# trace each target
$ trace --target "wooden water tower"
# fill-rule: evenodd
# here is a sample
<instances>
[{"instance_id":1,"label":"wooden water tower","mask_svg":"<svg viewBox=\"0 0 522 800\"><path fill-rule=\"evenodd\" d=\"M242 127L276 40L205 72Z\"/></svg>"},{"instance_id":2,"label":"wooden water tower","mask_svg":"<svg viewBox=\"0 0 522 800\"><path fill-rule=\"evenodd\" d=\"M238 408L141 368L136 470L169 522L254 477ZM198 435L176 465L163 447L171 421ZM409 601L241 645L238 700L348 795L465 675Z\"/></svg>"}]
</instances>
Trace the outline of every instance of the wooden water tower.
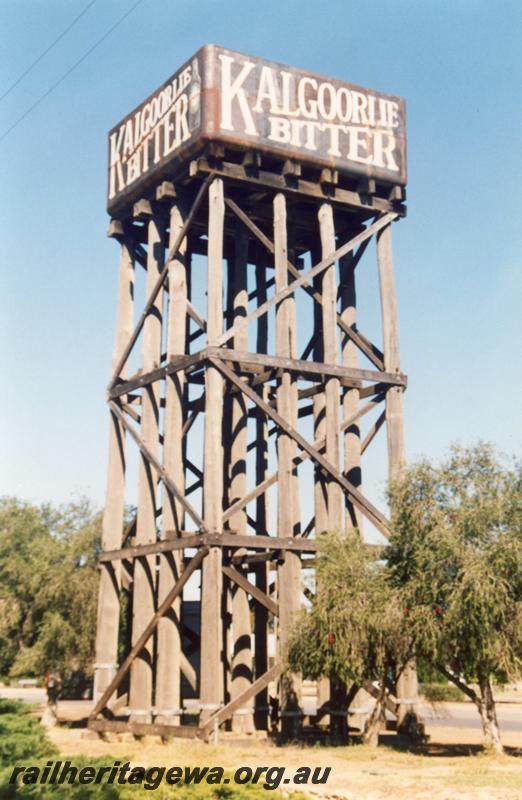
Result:
<instances>
[{"instance_id":1,"label":"wooden water tower","mask_svg":"<svg viewBox=\"0 0 522 800\"><path fill-rule=\"evenodd\" d=\"M361 531L389 532L386 517L366 498L362 481L364 454L382 426L386 427L390 476L404 463L402 396L407 381L400 368L391 238L392 224L405 215L405 111L402 99L213 46L205 46L160 88L109 133L108 231L120 244L117 332L109 391L110 431L107 496L104 518L95 674L95 706L89 722L91 729L206 738L225 723L242 732L269 728L269 694L279 696L278 726L292 734L302 716L299 679L281 676L281 665L294 614L303 604L303 571L312 570L318 533L357 525ZM357 315L356 279L372 240L376 243L383 337L379 346L366 335ZM397 688L399 718L415 700L414 672ZM334 700L324 699L334 721ZM129 501L136 509L128 520Z\"/></svg>"}]
</instances>

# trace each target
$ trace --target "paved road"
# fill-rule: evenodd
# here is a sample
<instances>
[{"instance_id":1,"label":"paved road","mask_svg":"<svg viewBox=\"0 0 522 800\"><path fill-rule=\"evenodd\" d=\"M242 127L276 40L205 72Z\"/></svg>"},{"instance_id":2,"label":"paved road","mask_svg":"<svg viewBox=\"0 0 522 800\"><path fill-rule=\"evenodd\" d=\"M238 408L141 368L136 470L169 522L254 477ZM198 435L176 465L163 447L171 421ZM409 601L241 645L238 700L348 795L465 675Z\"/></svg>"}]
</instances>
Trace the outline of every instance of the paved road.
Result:
<instances>
[{"instance_id":1,"label":"paved road","mask_svg":"<svg viewBox=\"0 0 522 800\"><path fill-rule=\"evenodd\" d=\"M477 709L470 703L449 703L447 704L439 704L435 707L428 704L422 705L422 713L429 728L435 729L444 727L451 728L467 728L481 730L481 722ZM497 715L501 732L503 731L521 732L521 746L522 744L522 704L506 703L497 703Z\"/></svg>"},{"instance_id":2,"label":"paved road","mask_svg":"<svg viewBox=\"0 0 522 800\"><path fill-rule=\"evenodd\" d=\"M15 687L0 687L0 698L19 699L23 700L29 704L33 704L40 705L46 703L47 699L46 690L42 688L33 687L29 688Z\"/></svg>"}]
</instances>

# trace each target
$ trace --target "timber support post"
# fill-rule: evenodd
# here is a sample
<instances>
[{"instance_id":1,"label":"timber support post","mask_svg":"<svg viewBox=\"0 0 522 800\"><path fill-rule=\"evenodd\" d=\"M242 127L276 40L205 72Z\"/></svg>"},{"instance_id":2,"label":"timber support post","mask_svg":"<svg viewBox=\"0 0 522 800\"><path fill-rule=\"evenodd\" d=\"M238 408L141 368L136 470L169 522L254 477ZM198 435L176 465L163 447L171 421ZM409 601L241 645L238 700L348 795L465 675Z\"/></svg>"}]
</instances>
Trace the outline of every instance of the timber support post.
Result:
<instances>
[{"instance_id":1,"label":"timber support post","mask_svg":"<svg viewBox=\"0 0 522 800\"><path fill-rule=\"evenodd\" d=\"M299 677L285 670L285 657L296 615L314 596L305 579L313 575L320 533L356 527L365 538L389 533L388 519L363 493L364 454L381 428L386 424L390 476L395 477L405 460L401 396L408 382L400 367L390 230L405 214L405 128L403 100L256 59L245 92L239 55L210 45L203 47L170 81L110 132L109 196L110 234L121 243L116 341L108 395L110 418L107 499L104 515L95 674L95 706L89 722L92 730L209 738L222 726L245 735L264 729L291 741L314 719ZM366 321L356 304L356 284L366 276L365 255L373 239L377 241L383 334L364 332ZM355 692L335 679L320 685L318 724L327 723L336 740L346 737L348 708ZM398 686L399 722L417 689L411 669ZM321 122L307 121L306 136L299 126L314 107ZM123 611L129 608L127 645L120 630ZM270 85L277 86L284 105L276 110ZM125 528L125 503L137 510Z\"/></svg>"},{"instance_id":2,"label":"timber support post","mask_svg":"<svg viewBox=\"0 0 522 800\"><path fill-rule=\"evenodd\" d=\"M382 315L384 347L384 363L386 371L400 373L400 353L396 294L393 261L391 224L381 230L377 236L377 247ZM404 435L403 406L402 388L390 387L386 395L385 414L388 444L389 477L392 481L398 478L406 462ZM416 729L419 721L418 694L418 681L415 660L407 663L398 677L396 686L397 700L397 731L408 734L411 727L410 722L414 720Z\"/></svg>"}]
</instances>

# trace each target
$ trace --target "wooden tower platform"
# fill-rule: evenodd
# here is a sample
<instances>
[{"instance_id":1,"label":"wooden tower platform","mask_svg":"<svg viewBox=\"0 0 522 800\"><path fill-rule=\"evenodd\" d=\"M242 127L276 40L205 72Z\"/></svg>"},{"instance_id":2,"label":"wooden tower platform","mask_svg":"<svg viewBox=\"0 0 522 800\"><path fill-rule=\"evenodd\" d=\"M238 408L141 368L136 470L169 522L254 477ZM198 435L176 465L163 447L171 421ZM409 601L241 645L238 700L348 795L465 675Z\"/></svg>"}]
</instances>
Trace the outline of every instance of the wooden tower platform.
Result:
<instances>
[{"instance_id":1,"label":"wooden tower platform","mask_svg":"<svg viewBox=\"0 0 522 800\"><path fill-rule=\"evenodd\" d=\"M294 616L310 589L302 586L303 571L313 571L318 533L355 527L388 535L388 519L366 498L362 482L364 455L382 426L386 427L390 476L404 464L402 396L407 380L400 368L391 226L405 215L405 139L402 101L208 45L110 133L109 210L112 216L109 233L120 245L117 332L108 398L110 417L107 499L104 517L95 677L95 705L89 723L90 729L208 738L225 724L242 733L278 727L283 735L296 736L302 716L299 678L282 673L285 649ZM372 342L357 318L357 279L372 244L376 245L383 340ZM398 687L398 717L416 701L414 671ZM197 625L188 625L186 607L195 603ZM363 437L360 427L365 416L374 420ZM334 720L334 699L323 698ZM270 715L269 692L279 698ZM271 636L277 642L275 656L268 651Z\"/></svg>"}]
</instances>

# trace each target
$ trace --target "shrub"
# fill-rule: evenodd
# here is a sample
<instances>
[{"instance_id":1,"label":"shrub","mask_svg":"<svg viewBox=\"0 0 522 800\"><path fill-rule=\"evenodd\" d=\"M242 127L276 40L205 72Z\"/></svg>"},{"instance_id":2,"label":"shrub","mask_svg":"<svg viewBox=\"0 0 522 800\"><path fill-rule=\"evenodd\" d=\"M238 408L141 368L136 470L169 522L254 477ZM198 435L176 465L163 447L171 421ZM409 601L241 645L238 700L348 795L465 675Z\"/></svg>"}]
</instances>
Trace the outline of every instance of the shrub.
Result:
<instances>
[{"instance_id":1,"label":"shrub","mask_svg":"<svg viewBox=\"0 0 522 800\"><path fill-rule=\"evenodd\" d=\"M22 701L16 699L0 698L0 715L7 714L21 714L26 713L29 709L28 705Z\"/></svg>"},{"instance_id":2,"label":"shrub","mask_svg":"<svg viewBox=\"0 0 522 800\"><path fill-rule=\"evenodd\" d=\"M465 700L465 696L456 686L448 684L430 683L423 685L421 688L422 694L427 701L432 702L460 702Z\"/></svg>"},{"instance_id":3,"label":"shrub","mask_svg":"<svg viewBox=\"0 0 522 800\"><path fill-rule=\"evenodd\" d=\"M40 724L38 719L29 715L30 710L26 705L24 710L16 709L10 712L5 713L5 703L12 704L12 701L2 701L3 708L0 714L0 769L22 762L28 761L33 762L42 758L54 756L57 752L53 744L47 739L45 730Z\"/></svg>"}]
</instances>

